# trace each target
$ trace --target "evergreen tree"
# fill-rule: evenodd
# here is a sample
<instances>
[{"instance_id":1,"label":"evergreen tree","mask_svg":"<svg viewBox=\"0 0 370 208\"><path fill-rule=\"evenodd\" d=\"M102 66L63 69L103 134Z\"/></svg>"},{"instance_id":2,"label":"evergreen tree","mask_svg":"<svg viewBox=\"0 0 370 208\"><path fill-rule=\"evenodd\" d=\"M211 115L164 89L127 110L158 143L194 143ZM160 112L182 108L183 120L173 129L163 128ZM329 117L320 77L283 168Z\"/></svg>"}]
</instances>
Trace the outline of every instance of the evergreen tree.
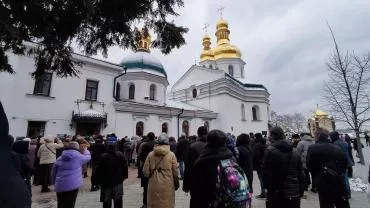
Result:
<instances>
[{"instance_id":1,"label":"evergreen tree","mask_svg":"<svg viewBox=\"0 0 370 208\"><path fill-rule=\"evenodd\" d=\"M178 15L174 8L183 6L183 0L0 0L0 72L5 71L11 73L15 72L8 60L7 52L12 52L19 55L34 55L36 69L32 76L42 76L45 70L49 70L55 72L57 76L63 77L79 75L76 65L81 64L72 58L73 49L71 45L75 43L89 56L94 55L100 52L106 57L108 48L112 46L135 49L140 32L136 26L139 22L144 24L144 31L147 36L149 30L153 30L157 38L152 42L152 47L160 49L162 53L167 54L174 48L185 44L184 34L189 30L167 19ZM35 47L28 47L24 46L25 41L37 43Z\"/></svg>"}]
</instances>

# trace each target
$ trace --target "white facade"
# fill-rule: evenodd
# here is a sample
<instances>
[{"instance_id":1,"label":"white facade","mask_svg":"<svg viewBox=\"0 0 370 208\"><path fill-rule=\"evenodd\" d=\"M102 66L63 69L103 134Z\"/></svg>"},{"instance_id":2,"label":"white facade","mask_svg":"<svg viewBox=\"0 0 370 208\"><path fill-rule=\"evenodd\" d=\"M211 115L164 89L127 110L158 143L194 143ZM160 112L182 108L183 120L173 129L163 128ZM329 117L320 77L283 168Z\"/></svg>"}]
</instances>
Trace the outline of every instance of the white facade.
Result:
<instances>
[{"instance_id":1,"label":"white facade","mask_svg":"<svg viewBox=\"0 0 370 208\"><path fill-rule=\"evenodd\" d=\"M162 125L166 125L168 135L176 137L183 132L182 125L185 120L188 124L188 135L196 135L197 128L206 122L210 125L214 125L212 121L217 118L217 113L184 103L171 101L166 102L166 92L168 83L166 75L161 72L154 71L149 68L145 69L133 68L127 69L127 73L115 80L120 85L119 100L114 99L114 78L125 72L122 66L102 61L76 54L72 57L84 64L78 68L80 77L59 78L52 74L50 93L46 95L41 95L34 92L36 82L31 75L35 69L33 57L9 54L10 62L17 74L1 73L0 78L0 99L7 114L10 126L10 134L16 137L21 136L29 136L32 123L43 123L40 134L49 135L65 134L69 135L98 133L103 135L114 133L119 137L136 135L138 122L143 122L142 134L153 132L157 135L162 132ZM93 101L86 100L86 88L87 80L98 81L97 99ZM129 87L132 83L136 86L134 99L129 98ZM153 99L151 99L150 90L152 85L156 86Z\"/></svg>"},{"instance_id":2,"label":"white facade","mask_svg":"<svg viewBox=\"0 0 370 208\"><path fill-rule=\"evenodd\" d=\"M234 46L229 44L229 35L228 24L222 19L217 25L218 46L210 50L210 40L209 36L203 39L205 48L201 56L202 60L199 65L193 65L173 86L167 94L168 81L166 71L160 61L150 54L150 37L143 37L138 47L138 51L125 57L119 65L102 61L76 54L72 56L84 64L77 68L80 72L79 77L59 78L52 74L52 78L45 76L41 81L32 79L31 75L35 70L33 57L9 54L10 62L17 74L0 73L0 99L3 104L9 120L10 132L13 136L34 136L38 134L52 135L61 134L73 135L78 134L100 134L104 135L114 133L119 137L138 135L144 135L152 131L157 135L164 131L170 136L176 137L183 132L189 135L195 135L199 126L206 126L210 129L219 129L237 135L243 133L256 132L267 133L269 118L269 93L263 85L246 83L244 78L248 78L244 71L245 63L241 58L241 52Z\"/></svg>"}]
</instances>

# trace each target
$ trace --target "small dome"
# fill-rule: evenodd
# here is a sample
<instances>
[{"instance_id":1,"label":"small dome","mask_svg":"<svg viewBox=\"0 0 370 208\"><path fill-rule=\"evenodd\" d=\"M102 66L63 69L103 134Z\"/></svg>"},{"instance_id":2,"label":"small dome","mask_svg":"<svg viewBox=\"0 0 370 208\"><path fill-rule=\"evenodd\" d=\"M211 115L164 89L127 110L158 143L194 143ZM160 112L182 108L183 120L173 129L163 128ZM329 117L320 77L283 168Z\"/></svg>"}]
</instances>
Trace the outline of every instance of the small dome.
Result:
<instances>
[{"instance_id":1,"label":"small dome","mask_svg":"<svg viewBox=\"0 0 370 208\"><path fill-rule=\"evenodd\" d=\"M228 24L227 21L222 18L217 22L216 29L224 28L228 28Z\"/></svg>"},{"instance_id":2,"label":"small dome","mask_svg":"<svg viewBox=\"0 0 370 208\"><path fill-rule=\"evenodd\" d=\"M212 49L210 48L211 44L211 39L209 35L208 34L204 34L206 35L203 38L203 44L202 44L204 47L201 53L200 58L201 61L212 60L214 60L214 55Z\"/></svg>"},{"instance_id":3,"label":"small dome","mask_svg":"<svg viewBox=\"0 0 370 208\"><path fill-rule=\"evenodd\" d=\"M138 51L138 52L130 54L123 59L120 65L127 68L127 71L138 69L139 70L148 70L153 72L158 75L158 73L166 77L168 77L167 76L166 72L162 64L159 59L150 54L150 53L142 51Z\"/></svg>"}]
</instances>

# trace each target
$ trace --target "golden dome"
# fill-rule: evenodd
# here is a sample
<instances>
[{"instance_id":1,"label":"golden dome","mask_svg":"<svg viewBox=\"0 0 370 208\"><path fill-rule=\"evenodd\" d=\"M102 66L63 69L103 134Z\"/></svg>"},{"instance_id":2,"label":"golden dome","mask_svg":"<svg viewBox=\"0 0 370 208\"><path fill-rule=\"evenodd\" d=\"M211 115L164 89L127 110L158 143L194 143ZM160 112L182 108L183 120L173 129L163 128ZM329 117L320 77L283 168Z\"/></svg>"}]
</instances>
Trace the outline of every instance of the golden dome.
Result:
<instances>
[{"instance_id":1,"label":"golden dome","mask_svg":"<svg viewBox=\"0 0 370 208\"><path fill-rule=\"evenodd\" d=\"M235 46L230 44L230 40L229 37L230 31L228 28L228 22L221 18L218 22L216 26L217 30L215 34L217 38L217 46L213 49L214 57L215 60L223 58L241 58L241 53L239 49Z\"/></svg>"},{"instance_id":2,"label":"golden dome","mask_svg":"<svg viewBox=\"0 0 370 208\"><path fill-rule=\"evenodd\" d=\"M222 18L217 22L216 29L222 28L220 27L227 28L228 28L228 24L227 21L226 21Z\"/></svg>"},{"instance_id":3,"label":"golden dome","mask_svg":"<svg viewBox=\"0 0 370 208\"><path fill-rule=\"evenodd\" d=\"M326 116L328 116L328 113L325 112L318 109L317 109L315 113L315 116L321 117Z\"/></svg>"},{"instance_id":4,"label":"golden dome","mask_svg":"<svg viewBox=\"0 0 370 208\"><path fill-rule=\"evenodd\" d=\"M203 47L203 51L201 53L200 57L200 61L213 60L214 60L214 55L212 50L210 46L211 46L211 40L209 35L208 34L205 34L204 38L203 36L203 44L202 42Z\"/></svg>"},{"instance_id":5,"label":"golden dome","mask_svg":"<svg viewBox=\"0 0 370 208\"><path fill-rule=\"evenodd\" d=\"M150 52L151 38L151 37L149 33L146 37L145 34L144 29L142 29L140 33L141 38L137 45L137 51L143 51Z\"/></svg>"}]
</instances>

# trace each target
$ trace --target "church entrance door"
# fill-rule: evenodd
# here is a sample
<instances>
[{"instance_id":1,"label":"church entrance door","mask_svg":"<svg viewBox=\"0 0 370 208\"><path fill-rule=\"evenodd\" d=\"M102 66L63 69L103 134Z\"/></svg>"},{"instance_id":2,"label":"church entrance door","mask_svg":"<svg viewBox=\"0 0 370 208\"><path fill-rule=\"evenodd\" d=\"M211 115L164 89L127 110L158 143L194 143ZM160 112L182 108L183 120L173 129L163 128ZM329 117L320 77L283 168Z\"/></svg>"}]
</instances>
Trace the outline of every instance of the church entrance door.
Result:
<instances>
[{"instance_id":1,"label":"church entrance door","mask_svg":"<svg viewBox=\"0 0 370 208\"><path fill-rule=\"evenodd\" d=\"M100 134L101 127L101 123L94 123L82 122L78 122L76 128L76 134L83 136L90 136L95 134L96 135Z\"/></svg>"}]
</instances>

